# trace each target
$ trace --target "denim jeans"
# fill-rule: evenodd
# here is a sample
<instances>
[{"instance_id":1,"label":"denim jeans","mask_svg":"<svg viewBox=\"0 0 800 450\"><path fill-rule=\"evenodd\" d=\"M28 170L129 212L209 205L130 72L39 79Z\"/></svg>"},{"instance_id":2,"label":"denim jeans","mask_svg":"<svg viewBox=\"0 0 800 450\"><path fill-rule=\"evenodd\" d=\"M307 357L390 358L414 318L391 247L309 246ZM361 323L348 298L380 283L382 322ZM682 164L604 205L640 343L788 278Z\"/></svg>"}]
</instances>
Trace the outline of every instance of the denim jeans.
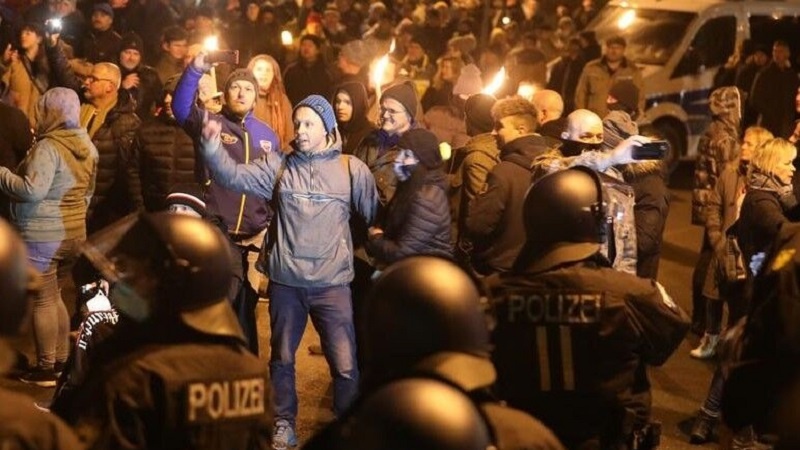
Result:
<instances>
[{"instance_id":1,"label":"denim jeans","mask_svg":"<svg viewBox=\"0 0 800 450\"><path fill-rule=\"evenodd\" d=\"M270 301L269 306L271 329L271 353L269 366L275 406L275 420L284 419L294 426L298 410L296 387L295 355L306 327L309 314L315 329L319 332L322 349L330 369L334 385L334 413L340 417L357 395L359 373L356 361L356 348L350 287L348 285L314 288L293 287L271 282L268 288Z\"/></svg>"},{"instance_id":2,"label":"denim jeans","mask_svg":"<svg viewBox=\"0 0 800 450\"><path fill-rule=\"evenodd\" d=\"M69 317L60 291L71 275L71 268L74 263L76 249L81 241L72 239L58 242L27 242L28 258L31 263L41 274L42 288L35 298L33 304L33 327L38 366L44 368L52 368L56 361L61 362L66 361L69 351Z\"/></svg>"}]
</instances>

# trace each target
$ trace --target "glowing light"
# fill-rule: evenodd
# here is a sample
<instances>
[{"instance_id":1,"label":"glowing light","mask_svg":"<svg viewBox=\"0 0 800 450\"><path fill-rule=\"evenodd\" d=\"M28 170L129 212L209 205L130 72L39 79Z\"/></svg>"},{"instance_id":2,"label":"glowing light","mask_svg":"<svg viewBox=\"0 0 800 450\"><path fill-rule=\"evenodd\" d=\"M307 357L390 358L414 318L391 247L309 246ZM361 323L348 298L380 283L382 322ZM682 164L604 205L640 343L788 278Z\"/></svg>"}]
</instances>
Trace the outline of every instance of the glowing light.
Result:
<instances>
[{"instance_id":1,"label":"glowing light","mask_svg":"<svg viewBox=\"0 0 800 450\"><path fill-rule=\"evenodd\" d=\"M501 23L504 25L507 25L511 23L511 18L507 16L505 16L501 19Z\"/></svg>"},{"instance_id":2,"label":"glowing light","mask_svg":"<svg viewBox=\"0 0 800 450\"><path fill-rule=\"evenodd\" d=\"M389 65L390 54L394 52L396 43L393 38L390 45L389 51L378 59L374 66L371 78L376 90L377 99L380 99L381 95L381 88L386 78L386 70Z\"/></svg>"},{"instance_id":3,"label":"glowing light","mask_svg":"<svg viewBox=\"0 0 800 450\"><path fill-rule=\"evenodd\" d=\"M500 88L504 84L506 77L506 71L503 66L495 75L492 80L482 91L482 93L490 95L494 95Z\"/></svg>"},{"instance_id":4,"label":"glowing light","mask_svg":"<svg viewBox=\"0 0 800 450\"><path fill-rule=\"evenodd\" d=\"M636 11L633 9L629 9L622 14L617 23L618 28L622 30L626 29L633 23L636 18Z\"/></svg>"},{"instance_id":5,"label":"glowing light","mask_svg":"<svg viewBox=\"0 0 800 450\"><path fill-rule=\"evenodd\" d=\"M537 92L538 88L536 85L528 83L520 83L518 88L517 95L522 97L531 102L533 95Z\"/></svg>"},{"instance_id":6,"label":"glowing light","mask_svg":"<svg viewBox=\"0 0 800 450\"><path fill-rule=\"evenodd\" d=\"M62 19L60 18L52 18L54 19L50 19L46 22L54 29L61 29L62 27Z\"/></svg>"},{"instance_id":7,"label":"glowing light","mask_svg":"<svg viewBox=\"0 0 800 450\"><path fill-rule=\"evenodd\" d=\"M204 41L203 45L205 50L208 51L214 51L218 50L219 46L219 44L218 37L214 35L207 37Z\"/></svg>"},{"instance_id":8,"label":"glowing light","mask_svg":"<svg viewBox=\"0 0 800 450\"><path fill-rule=\"evenodd\" d=\"M285 30L281 32L281 41L284 46L291 46L293 42L293 37L291 32L287 30Z\"/></svg>"}]
</instances>

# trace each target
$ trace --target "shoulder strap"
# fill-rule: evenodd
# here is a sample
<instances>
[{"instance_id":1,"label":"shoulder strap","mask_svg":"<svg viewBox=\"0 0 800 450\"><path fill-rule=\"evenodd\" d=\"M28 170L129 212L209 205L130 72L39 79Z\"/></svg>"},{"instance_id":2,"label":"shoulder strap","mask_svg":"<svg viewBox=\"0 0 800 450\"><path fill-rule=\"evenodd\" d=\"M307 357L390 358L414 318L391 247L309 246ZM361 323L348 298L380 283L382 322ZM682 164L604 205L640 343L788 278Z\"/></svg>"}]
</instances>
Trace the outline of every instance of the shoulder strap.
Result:
<instances>
[{"instance_id":1,"label":"shoulder strap","mask_svg":"<svg viewBox=\"0 0 800 450\"><path fill-rule=\"evenodd\" d=\"M350 190L349 197L350 209L352 214L354 201L353 200L353 181L352 174L350 166L350 156L342 154L340 156L340 162L347 171L349 182Z\"/></svg>"}]
</instances>

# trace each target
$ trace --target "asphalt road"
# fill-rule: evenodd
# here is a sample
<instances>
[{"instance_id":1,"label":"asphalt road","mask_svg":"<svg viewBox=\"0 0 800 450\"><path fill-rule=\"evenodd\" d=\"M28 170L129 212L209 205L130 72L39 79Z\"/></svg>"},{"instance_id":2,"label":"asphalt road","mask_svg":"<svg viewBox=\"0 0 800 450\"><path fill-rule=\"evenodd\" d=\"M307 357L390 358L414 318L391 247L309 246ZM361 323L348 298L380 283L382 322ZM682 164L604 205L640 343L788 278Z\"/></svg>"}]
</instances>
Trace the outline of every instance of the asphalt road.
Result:
<instances>
[{"instance_id":1,"label":"asphalt road","mask_svg":"<svg viewBox=\"0 0 800 450\"><path fill-rule=\"evenodd\" d=\"M689 357L689 350L698 343L694 336L690 336L663 367L650 369L650 376L653 389L654 417L663 423L662 449L717 448L712 444L697 448L688 444L688 431L691 426L691 419L706 395L713 369L713 364L694 360ZM691 186L691 164L682 164L672 178L670 212L664 238L659 279L676 302L688 312L691 308L691 275L701 240L701 228L690 224ZM311 355L307 350L308 346L319 341L310 321L297 356L297 386L300 403L297 431L301 442L308 438L313 432L332 419L332 387L327 365L323 357ZM31 387L14 380L0 379L0 386L23 392L39 400L47 400L51 394L51 390ZM258 309L260 329L264 331L261 338L262 358L266 362L268 358L268 329L269 325L265 303L260 303ZM29 339L19 339L16 344L31 356L33 349Z\"/></svg>"}]
</instances>

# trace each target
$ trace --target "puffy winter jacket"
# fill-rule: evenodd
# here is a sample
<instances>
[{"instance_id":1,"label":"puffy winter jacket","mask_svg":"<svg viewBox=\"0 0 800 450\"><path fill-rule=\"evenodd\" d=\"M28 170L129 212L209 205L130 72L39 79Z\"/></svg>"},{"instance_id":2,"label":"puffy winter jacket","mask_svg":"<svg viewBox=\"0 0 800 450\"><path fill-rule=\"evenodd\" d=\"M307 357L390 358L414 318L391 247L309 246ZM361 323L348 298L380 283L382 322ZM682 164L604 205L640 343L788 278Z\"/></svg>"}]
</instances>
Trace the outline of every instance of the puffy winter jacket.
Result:
<instances>
[{"instance_id":1,"label":"puffy winter jacket","mask_svg":"<svg viewBox=\"0 0 800 450\"><path fill-rule=\"evenodd\" d=\"M390 202L394 195L397 187L397 179L393 169L394 161L398 151L397 145L393 144L399 137L389 137L382 129L377 129L367 135L359 146L354 151L353 155L365 163L373 175L379 194L381 203L386 205Z\"/></svg>"}]
</instances>

